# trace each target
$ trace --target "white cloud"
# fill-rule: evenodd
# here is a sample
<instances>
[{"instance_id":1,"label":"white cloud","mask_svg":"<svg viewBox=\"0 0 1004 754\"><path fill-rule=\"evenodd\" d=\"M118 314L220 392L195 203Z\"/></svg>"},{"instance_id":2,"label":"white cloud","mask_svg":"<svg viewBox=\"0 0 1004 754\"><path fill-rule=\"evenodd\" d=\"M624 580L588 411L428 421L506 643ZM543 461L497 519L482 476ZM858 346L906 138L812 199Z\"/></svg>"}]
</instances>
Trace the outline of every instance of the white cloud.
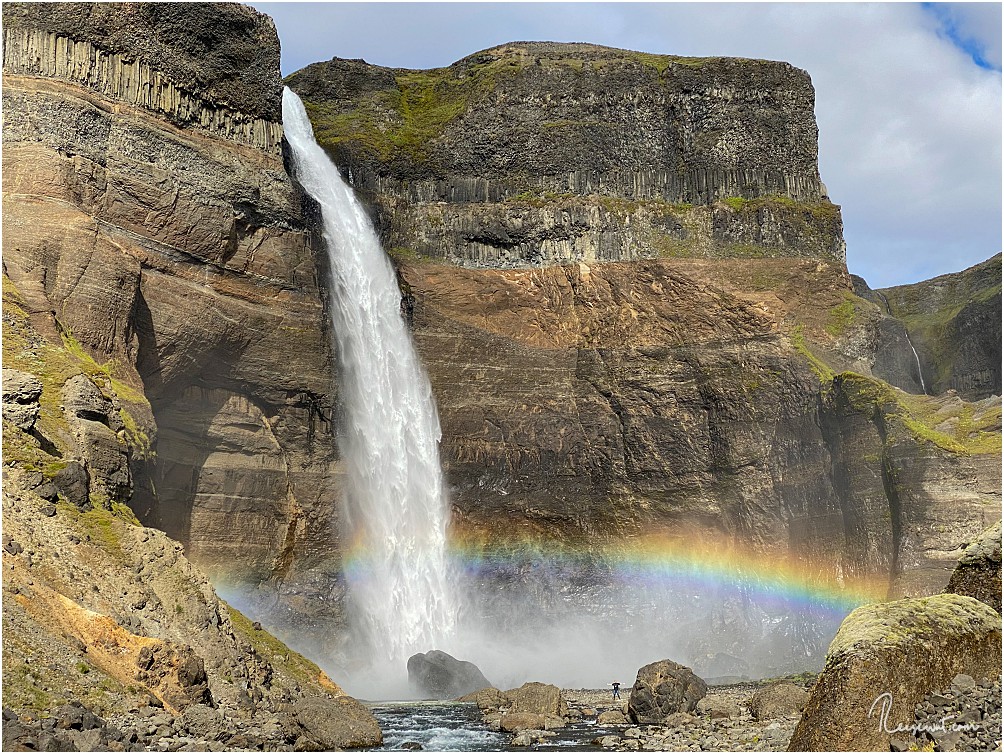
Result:
<instances>
[{"instance_id":1,"label":"white cloud","mask_svg":"<svg viewBox=\"0 0 1004 754\"><path fill-rule=\"evenodd\" d=\"M733 55L785 60L810 72L816 89L816 112L820 130L820 170L832 199L843 206L850 270L862 275L874 286L898 284L964 268L1001 250L1001 73L976 65L967 47L979 46L983 59L1000 66L1000 4L951 4L947 11L912 4L800 3L594 3L393 3L254 3L276 19L283 45L283 65L287 74L311 62L337 57L361 57L377 64L415 68L445 65L480 49L513 40L584 41L646 51L690 55ZM946 33L947 16L954 31Z\"/></svg>"}]
</instances>

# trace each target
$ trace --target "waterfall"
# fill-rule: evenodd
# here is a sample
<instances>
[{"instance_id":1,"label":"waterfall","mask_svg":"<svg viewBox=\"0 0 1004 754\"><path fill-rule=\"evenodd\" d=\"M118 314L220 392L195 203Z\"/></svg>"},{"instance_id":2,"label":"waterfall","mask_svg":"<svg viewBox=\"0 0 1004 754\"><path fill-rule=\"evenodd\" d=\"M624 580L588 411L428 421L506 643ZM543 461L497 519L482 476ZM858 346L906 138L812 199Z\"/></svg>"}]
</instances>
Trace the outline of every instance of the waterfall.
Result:
<instances>
[{"instance_id":1,"label":"waterfall","mask_svg":"<svg viewBox=\"0 0 1004 754\"><path fill-rule=\"evenodd\" d=\"M373 666L367 674L368 686L380 694L380 673L404 674L409 655L446 646L455 632L458 615L445 549L449 514L437 447L442 433L430 384L418 358L400 312L400 293L394 271L364 209L316 141L302 102L287 88L282 101L283 124L298 182L320 205L330 268L332 328L338 357L343 421L338 442L346 473L343 518L346 527L345 570L349 588L349 618L361 651Z\"/></svg>"},{"instance_id":2,"label":"waterfall","mask_svg":"<svg viewBox=\"0 0 1004 754\"><path fill-rule=\"evenodd\" d=\"M919 356L905 327L903 328L906 333L907 340L913 354L917 368L917 371L922 390L925 395L928 394L924 380Z\"/></svg>"}]
</instances>

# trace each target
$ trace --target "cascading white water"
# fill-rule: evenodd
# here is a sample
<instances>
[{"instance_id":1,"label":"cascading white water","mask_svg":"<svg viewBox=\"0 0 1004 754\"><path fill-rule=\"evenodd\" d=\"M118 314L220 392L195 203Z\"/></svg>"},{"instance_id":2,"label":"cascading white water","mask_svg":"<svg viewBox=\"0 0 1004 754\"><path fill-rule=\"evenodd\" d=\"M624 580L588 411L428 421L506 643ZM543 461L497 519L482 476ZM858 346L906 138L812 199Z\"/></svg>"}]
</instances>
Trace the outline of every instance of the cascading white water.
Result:
<instances>
[{"instance_id":1,"label":"cascading white water","mask_svg":"<svg viewBox=\"0 0 1004 754\"><path fill-rule=\"evenodd\" d=\"M356 648L381 668L368 673L367 693L400 693L401 684L383 676L404 674L409 655L447 646L456 630L457 608L446 552L449 507L445 496L438 449L441 432L431 386L416 354L400 312L400 292L393 269L364 210L316 140L301 100L287 88L282 103L285 136L292 150L295 178L320 205L331 272L331 317L339 360L344 424L339 434L339 448L346 467L344 518L349 529L346 573L350 590L350 618L363 646Z\"/></svg>"},{"instance_id":2,"label":"cascading white water","mask_svg":"<svg viewBox=\"0 0 1004 754\"><path fill-rule=\"evenodd\" d=\"M918 354L907 332L907 340L915 359L919 379L922 390L925 395L927 394L926 386L924 381L921 364Z\"/></svg>"}]
</instances>

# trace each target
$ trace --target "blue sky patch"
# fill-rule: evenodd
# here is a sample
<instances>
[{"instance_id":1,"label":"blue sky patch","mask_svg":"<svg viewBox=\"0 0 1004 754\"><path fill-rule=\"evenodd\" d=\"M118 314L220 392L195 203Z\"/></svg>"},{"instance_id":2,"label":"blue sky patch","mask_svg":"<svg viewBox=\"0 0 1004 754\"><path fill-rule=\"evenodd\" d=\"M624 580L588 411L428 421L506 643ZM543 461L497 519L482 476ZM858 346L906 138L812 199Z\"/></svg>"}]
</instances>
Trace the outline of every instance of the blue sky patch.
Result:
<instances>
[{"instance_id":1,"label":"blue sky patch","mask_svg":"<svg viewBox=\"0 0 1004 754\"><path fill-rule=\"evenodd\" d=\"M1000 58L1000 3L940 3L926 2L921 4L922 8L936 20L939 26L938 33L968 55L976 65L987 70L1001 71ZM981 19L993 7L997 8L995 29L991 29ZM990 46L996 46L996 52Z\"/></svg>"}]
</instances>

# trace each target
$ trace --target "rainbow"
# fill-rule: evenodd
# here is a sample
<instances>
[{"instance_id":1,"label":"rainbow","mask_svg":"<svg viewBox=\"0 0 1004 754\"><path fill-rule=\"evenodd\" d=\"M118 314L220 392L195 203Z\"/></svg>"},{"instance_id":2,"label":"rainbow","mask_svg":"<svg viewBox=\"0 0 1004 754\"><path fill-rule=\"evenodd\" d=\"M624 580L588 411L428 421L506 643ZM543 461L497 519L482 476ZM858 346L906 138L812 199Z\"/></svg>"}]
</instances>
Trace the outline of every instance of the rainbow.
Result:
<instances>
[{"instance_id":1,"label":"rainbow","mask_svg":"<svg viewBox=\"0 0 1004 754\"><path fill-rule=\"evenodd\" d=\"M847 576L833 560L817 560L785 554L758 553L721 538L657 534L575 544L543 537L538 533L522 536L517 531L501 537L453 528L448 541L448 557L468 578L476 579L506 572L525 573L544 569L557 578L591 573L625 588L678 590L682 593L709 595L741 595L772 611L811 609L842 616L861 604L885 601L889 586L888 576ZM357 538L343 553L343 567L364 579L372 553L363 541Z\"/></svg>"}]
</instances>

